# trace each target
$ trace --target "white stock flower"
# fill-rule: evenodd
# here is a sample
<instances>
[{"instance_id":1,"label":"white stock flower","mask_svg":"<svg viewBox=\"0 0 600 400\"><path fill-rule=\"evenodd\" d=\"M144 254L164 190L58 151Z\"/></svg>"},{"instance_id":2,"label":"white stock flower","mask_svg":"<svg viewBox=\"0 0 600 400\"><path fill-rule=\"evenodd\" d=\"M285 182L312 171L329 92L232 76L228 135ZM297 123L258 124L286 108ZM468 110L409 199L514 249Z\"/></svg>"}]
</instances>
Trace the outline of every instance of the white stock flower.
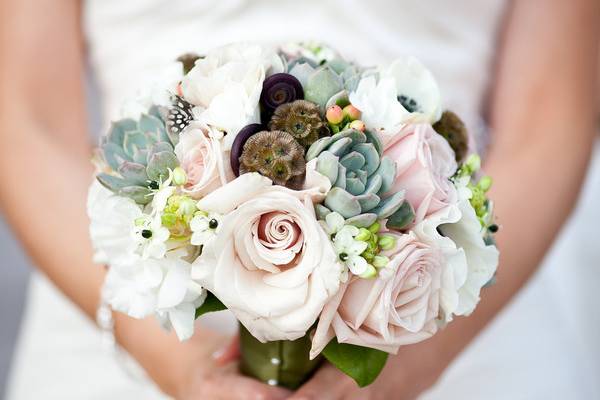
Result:
<instances>
[{"instance_id":1,"label":"white stock flower","mask_svg":"<svg viewBox=\"0 0 600 400\"><path fill-rule=\"evenodd\" d=\"M184 259L186 252L170 250L168 245L169 231L161 225L161 213L172 191L169 188L158 190L152 203L155 212L150 215L144 214L140 206L130 199L116 195L95 181L90 188L88 200L88 213L91 221L90 228L91 239L96 253L96 261L109 265L105 286L107 299L113 308L136 318L142 318L155 314L167 328L172 326L181 340L188 338L192 335L196 308L203 302L206 294L202 287L191 280L191 264Z\"/></svg>"},{"instance_id":2,"label":"white stock flower","mask_svg":"<svg viewBox=\"0 0 600 400\"><path fill-rule=\"evenodd\" d=\"M444 323L452 320L452 315L469 315L475 308L479 301L481 288L492 278L498 265L499 255L498 249L492 245L486 245L482 236L480 223L473 208L468 200L469 191L459 191L460 197L457 204L452 204L434 213L417 225L413 229L418 238L425 243L440 250L445 258L445 264L442 271L442 283L440 293L440 306L442 313L441 318Z\"/></svg>"},{"instance_id":3,"label":"white stock flower","mask_svg":"<svg viewBox=\"0 0 600 400\"><path fill-rule=\"evenodd\" d=\"M204 109L198 117L201 121L228 133L223 141L226 150L230 149L237 133L247 124L259 122L260 118L258 105L264 79L269 74L283 71L283 63L280 57L271 49L257 45L243 44L231 44L214 49L209 52L206 57L197 61L194 67L182 80L182 91L185 99L191 103Z\"/></svg>"},{"instance_id":4,"label":"white stock flower","mask_svg":"<svg viewBox=\"0 0 600 400\"><path fill-rule=\"evenodd\" d=\"M108 301L112 308L135 318L144 318L154 314L166 328L173 328L180 340L184 340L192 336L194 329L195 309L201 305L206 296L205 290L191 280L191 265L176 255L172 254L160 260L139 258L134 264L114 264L109 268L105 284L105 291Z\"/></svg>"},{"instance_id":5,"label":"white stock flower","mask_svg":"<svg viewBox=\"0 0 600 400\"><path fill-rule=\"evenodd\" d=\"M94 250L94 262L106 264L113 262L126 263L136 259L136 252L138 246L134 235L135 227L135 220L143 216L142 208L131 199L115 195L96 180L90 186L88 194L87 210L90 221L90 236Z\"/></svg>"}]
</instances>

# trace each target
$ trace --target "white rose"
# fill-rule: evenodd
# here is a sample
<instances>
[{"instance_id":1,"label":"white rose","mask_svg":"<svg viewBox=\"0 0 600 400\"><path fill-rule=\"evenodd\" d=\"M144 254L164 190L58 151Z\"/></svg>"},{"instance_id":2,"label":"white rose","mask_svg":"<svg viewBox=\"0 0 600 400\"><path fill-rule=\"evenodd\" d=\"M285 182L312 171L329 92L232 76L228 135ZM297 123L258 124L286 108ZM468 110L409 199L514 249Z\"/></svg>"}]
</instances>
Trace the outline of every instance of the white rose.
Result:
<instances>
[{"instance_id":1,"label":"white rose","mask_svg":"<svg viewBox=\"0 0 600 400\"><path fill-rule=\"evenodd\" d=\"M430 215L413 229L421 241L441 250L447 260L443 269L440 296L441 319L444 323L452 320L452 315L469 315L475 308L479 301L481 288L492 278L498 265L499 257L498 249L492 245L486 245L482 236L482 229L474 210L469 201L470 191L466 190L459 190L460 199L457 204L450 205Z\"/></svg>"},{"instance_id":2,"label":"white rose","mask_svg":"<svg viewBox=\"0 0 600 400\"><path fill-rule=\"evenodd\" d=\"M235 178L230 166L229 152L224 151L222 143L222 133L217 130L197 121L192 121L180 136L179 141L175 148L175 152L187 176L187 182L182 190L193 197L198 198L207 194Z\"/></svg>"},{"instance_id":3,"label":"white rose","mask_svg":"<svg viewBox=\"0 0 600 400\"><path fill-rule=\"evenodd\" d=\"M342 269L327 236L316 220L310 191L296 192L281 186L273 186L270 180L255 173L243 175L200 200L197 205L202 211L224 214L219 223L216 239L208 242L204 247L201 255L194 263L192 276L221 300L256 338L262 341L283 340L293 340L303 336L316 320L327 302L338 291Z\"/></svg>"},{"instance_id":4,"label":"white rose","mask_svg":"<svg viewBox=\"0 0 600 400\"><path fill-rule=\"evenodd\" d=\"M191 103L202 108L198 119L228 133L224 140L225 149L229 150L238 132L246 125L259 122L259 109L258 105L264 79L269 74L283 71L283 62L274 51L257 45L241 44L230 44L213 50L204 58L198 60L193 68L182 80L182 90L184 98Z\"/></svg>"}]
</instances>

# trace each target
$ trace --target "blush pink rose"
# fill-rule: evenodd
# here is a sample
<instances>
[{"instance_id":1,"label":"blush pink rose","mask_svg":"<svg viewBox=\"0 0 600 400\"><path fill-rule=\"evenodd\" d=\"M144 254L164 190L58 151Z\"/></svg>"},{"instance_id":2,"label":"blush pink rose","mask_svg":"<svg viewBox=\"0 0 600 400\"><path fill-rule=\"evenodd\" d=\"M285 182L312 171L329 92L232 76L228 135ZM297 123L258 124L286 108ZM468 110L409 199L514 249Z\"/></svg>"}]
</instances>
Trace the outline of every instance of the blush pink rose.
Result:
<instances>
[{"instance_id":1,"label":"blush pink rose","mask_svg":"<svg viewBox=\"0 0 600 400\"><path fill-rule=\"evenodd\" d=\"M204 124L194 121L185 130L180 136L179 141L175 148L175 152L187 176L187 182L182 190L195 198L202 197L235 178L229 164L229 153L223 150L222 140L223 134L219 131Z\"/></svg>"},{"instance_id":2,"label":"blush pink rose","mask_svg":"<svg viewBox=\"0 0 600 400\"><path fill-rule=\"evenodd\" d=\"M256 173L246 173L198 201L198 209L223 215L218 224L216 239L204 245L201 255L193 263L192 277L225 304L254 337L261 341L294 340L305 335L307 331L316 321L324 306L339 289L342 267L328 237L316 219L312 197L319 197L323 190L316 187L298 191L272 184L271 180Z\"/></svg>"},{"instance_id":3,"label":"blush pink rose","mask_svg":"<svg viewBox=\"0 0 600 400\"><path fill-rule=\"evenodd\" d=\"M389 264L381 270L378 277L374 279L353 278L342 286L334 298L324 307L312 343L311 358L316 357L334 336L340 342L378 349L390 353L397 353L400 346L419 342L433 336L437 331L437 319L439 312L442 261L440 253L419 241L413 233L394 235L397 239L396 247L383 253L390 258Z\"/></svg>"},{"instance_id":4,"label":"blush pink rose","mask_svg":"<svg viewBox=\"0 0 600 400\"><path fill-rule=\"evenodd\" d=\"M457 168L454 152L443 137L436 133L430 125L426 124L407 125L395 134L387 136L384 147L384 154L396 162L396 178L391 188L390 193L406 190L406 198L414 208L416 216L415 225L426 217L450 204L457 203L457 195L455 187L449 179L455 172Z\"/></svg>"}]
</instances>

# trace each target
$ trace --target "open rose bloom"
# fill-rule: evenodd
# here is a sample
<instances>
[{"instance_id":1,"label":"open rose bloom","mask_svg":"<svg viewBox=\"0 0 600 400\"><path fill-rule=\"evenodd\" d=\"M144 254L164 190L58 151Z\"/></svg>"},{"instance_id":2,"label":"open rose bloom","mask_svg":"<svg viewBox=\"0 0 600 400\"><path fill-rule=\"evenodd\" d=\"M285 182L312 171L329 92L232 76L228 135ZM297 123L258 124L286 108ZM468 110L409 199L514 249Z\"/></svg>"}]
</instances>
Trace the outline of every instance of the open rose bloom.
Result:
<instances>
[{"instance_id":1,"label":"open rose bloom","mask_svg":"<svg viewBox=\"0 0 600 400\"><path fill-rule=\"evenodd\" d=\"M481 173L479 156L469 153L467 129L457 115L445 109L434 76L417 60L408 56L375 68L363 68L324 45L301 43L276 48L252 44L231 44L197 56L189 54L168 65L169 77L147 86L153 88L124 100L124 113L116 117L96 154L97 176L89 192L88 211L96 261L109 267L103 299L114 309L139 319L153 314L166 329L173 329L182 341L193 335L196 318L207 312L228 309L240 323L242 372L269 383L296 388L326 359L354 378L358 385L369 385L384 366L388 354L396 354L400 347L428 339L458 316L467 316L474 310L486 285L493 283L499 255L492 236L499 228L494 222L493 203L487 196L492 180Z\"/></svg>"}]
</instances>

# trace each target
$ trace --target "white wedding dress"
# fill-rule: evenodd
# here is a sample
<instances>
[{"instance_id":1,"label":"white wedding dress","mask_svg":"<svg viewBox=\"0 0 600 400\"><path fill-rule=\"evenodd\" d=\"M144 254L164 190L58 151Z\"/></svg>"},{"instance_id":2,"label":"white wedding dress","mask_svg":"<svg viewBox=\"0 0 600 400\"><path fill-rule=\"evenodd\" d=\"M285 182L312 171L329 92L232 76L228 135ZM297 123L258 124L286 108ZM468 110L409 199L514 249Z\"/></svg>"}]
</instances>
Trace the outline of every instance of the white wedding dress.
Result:
<instances>
[{"instance_id":1,"label":"white wedding dress","mask_svg":"<svg viewBox=\"0 0 600 400\"><path fill-rule=\"evenodd\" d=\"M373 64L388 61L399 55L414 55L433 71L440 85L445 105L465 118L471 131L477 134L480 144L486 140L478 114L490 79L491 64L497 48L496 33L506 4L499 0L410 1L258 0L126 0L91 0L84 3L84 24L88 41L91 67L97 78L105 122L117 114L120 102L163 65L186 51L201 52L224 43L246 40L275 42L304 39L324 40L342 52L346 57ZM600 219L600 150L597 145L596 153L579 206L540 271L506 309L452 365L437 385L424 395L423 399L600 399L600 316L596 292L600 276L600 251L595 230ZM131 379L110 354L104 352L96 328L44 278L36 274L31 282L27 308L9 387L7 400L40 399L164 399L150 382ZM226 330L236 329L232 317L220 312L207 322Z\"/></svg>"}]
</instances>

